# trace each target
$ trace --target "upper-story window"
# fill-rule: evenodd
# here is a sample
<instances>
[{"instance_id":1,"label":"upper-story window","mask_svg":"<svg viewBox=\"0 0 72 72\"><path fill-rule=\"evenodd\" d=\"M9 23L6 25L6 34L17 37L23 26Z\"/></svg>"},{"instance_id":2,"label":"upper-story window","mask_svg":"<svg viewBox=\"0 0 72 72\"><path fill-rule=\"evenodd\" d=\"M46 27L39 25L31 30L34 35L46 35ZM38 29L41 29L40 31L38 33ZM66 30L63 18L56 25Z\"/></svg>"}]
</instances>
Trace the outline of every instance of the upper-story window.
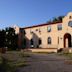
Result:
<instances>
[{"instance_id":1,"label":"upper-story window","mask_svg":"<svg viewBox=\"0 0 72 72\"><path fill-rule=\"evenodd\" d=\"M38 29L35 30L38 31Z\"/></svg>"},{"instance_id":2,"label":"upper-story window","mask_svg":"<svg viewBox=\"0 0 72 72\"><path fill-rule=\"evenodd\" d=\"M41 30L39 28L39 34L41 34Z\"/></svg>"},{"instance_id":3,"label":"upper-story window","mask_svg":"<svg viewBox=\"0 0 72 72\"><path fill-rule=\"evenodd\" d=\"M62 24L58 24L57 28L58 30L62 30Z\"/></svg>"},{"instance_id":4,"label":"upper-story window","mask_svg":"<svg viewBox=\"0 0 72 72\"><path fill-rule=\"evenodd\" d=\"M51 32L51 26L48 26L47 29L48 32Z\"/></svg>"},{"instance_id":5,"label":"upper-story window","mask_svg":"<svg viewBox=\"0 0 72 72\"><path fill-rule=\"evenodd\" d=\"M72 19L72 16L69 16L69 19Z\"/></svg>"},{"instance_id":6,"label":"upper-story window","mask_svg":"<svg viewBox=\"0 0 72 72\"><path fill-rule=\"evenodd\" d=\"M72 27L72 21L69 21L68 26Z\"/></svg>"}]
</instances>

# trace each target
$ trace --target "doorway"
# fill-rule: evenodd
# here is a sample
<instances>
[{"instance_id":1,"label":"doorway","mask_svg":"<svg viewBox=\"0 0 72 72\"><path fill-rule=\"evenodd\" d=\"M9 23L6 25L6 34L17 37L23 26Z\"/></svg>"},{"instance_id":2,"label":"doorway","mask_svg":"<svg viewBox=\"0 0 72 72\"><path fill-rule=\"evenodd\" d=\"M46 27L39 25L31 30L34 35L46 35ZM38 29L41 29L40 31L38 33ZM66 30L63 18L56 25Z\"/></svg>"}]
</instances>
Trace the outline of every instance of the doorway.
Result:
<instances>
[{"instance_id":1,"label":"doorway","mask_svg":"<svg viewBox=\"0 0 72 72\"><path fill-rule=\"evenodd\" d=\"M67 32L64 36L64 48L72 47L71 46L71 35L68 33Z\"/></svg>"}]
</instances>

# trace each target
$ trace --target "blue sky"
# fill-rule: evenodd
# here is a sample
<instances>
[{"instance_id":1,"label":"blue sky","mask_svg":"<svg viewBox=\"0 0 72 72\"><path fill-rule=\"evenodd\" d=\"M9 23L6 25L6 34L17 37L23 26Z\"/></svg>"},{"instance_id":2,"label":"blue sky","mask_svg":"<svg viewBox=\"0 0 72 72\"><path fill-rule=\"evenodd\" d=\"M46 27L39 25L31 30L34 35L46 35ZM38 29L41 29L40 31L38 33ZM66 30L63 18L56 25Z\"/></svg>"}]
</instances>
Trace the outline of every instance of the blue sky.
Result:
<instances>
[{"instance_id":1,"label":"blue sky","mask_svg":"<svg viewBox=\"0 0 72 72\"><path fill-rule=\"evenodd\" d=\"M54 17L62 15L66 15L67 13L72 11L72 0L0 0L0 28L3 28L14 25L15 24L16 24L20 27L30 26L38 24L44 23L53 18Z\"/></svg>"}]
</instances>

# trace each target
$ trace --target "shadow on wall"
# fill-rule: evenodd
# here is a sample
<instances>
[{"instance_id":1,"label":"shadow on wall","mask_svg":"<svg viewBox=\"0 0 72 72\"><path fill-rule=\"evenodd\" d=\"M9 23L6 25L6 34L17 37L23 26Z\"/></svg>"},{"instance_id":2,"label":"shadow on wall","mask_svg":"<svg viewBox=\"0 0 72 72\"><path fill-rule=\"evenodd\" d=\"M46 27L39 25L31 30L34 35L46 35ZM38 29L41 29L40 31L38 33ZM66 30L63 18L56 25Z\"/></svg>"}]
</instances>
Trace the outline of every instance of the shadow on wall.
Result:
<instances>
[{"instance_id":1,"label":"shadow on wall","mask_svg":"<svg viewBox=\"0 0 72 72\"><path fill-rule=\"evenodd\" d=\"M32 34L32 38L29 40L25 35L26 43L26 48L39 48L39 45L42 43L39 43L39 39L40 39L34 32L30 33Z\"/></svg>"},{"instance_id":2,"label":"shadow on wall","mask_svg":"<svg viewBox=\"0 0 72 72\"><path fill-rule=\"evenodd\" d=\"M31 46L32 45L33 45L33 48L39 48L39 44L40 46L39 42L39 38L33 31L32 35L32 39L30 39L34 42L32 44L31 41L30 42L30 48Z\"/></svg>"},{"instance_id":3,"label":"shadow on wall","mask_svg":"<svg viewBox=\"0 0 72 72\"><path fill-rule=\"evenodd\" d=\"M31 40L30 40L25 36L23 31L22 30L19 34L19 44L18 44L20 49L31 48L40 48L41 42L41 38L39 38L34 32L30 33L33 35L32 36Z\"/></svg>"},{"instance_id":4,"label":"shadow on wall","mask_svg":"<svg viewBox=\"0 0 72 72\"><path fill-rule=\"evenodd\" d=\"M25 32L22 28L19 33L18 40L19 38L18 43L19 49L22 49L29 48L29 39L24 35L27 34L23 32Z\"/></svg>"},{"instance_id":5,"label":"shadow on wall","mask_svg":"<svg viewBox=\"0 0 72 72\"><path fill-rule=\"evenodd\" d=\"M30 48L30 41L25 35L26 43L26 48Z\"/></svg>"}]
</instances>

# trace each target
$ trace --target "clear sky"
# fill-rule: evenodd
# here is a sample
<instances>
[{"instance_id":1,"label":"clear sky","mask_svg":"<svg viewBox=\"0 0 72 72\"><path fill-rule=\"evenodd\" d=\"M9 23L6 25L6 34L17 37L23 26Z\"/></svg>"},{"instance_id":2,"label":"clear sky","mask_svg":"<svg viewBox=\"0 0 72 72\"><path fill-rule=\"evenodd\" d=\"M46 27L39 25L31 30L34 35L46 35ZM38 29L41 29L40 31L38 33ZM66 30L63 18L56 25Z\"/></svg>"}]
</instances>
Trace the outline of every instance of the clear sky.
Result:
<instances>
[{"instance_id":1,"label":"clear sky","mask_svg":"<svg viewBox=\"0 0 72 72\"><path fill-rule=\"evenodd\" d=\"M0 28L2 28L14 25L15 24L19 26L20 27L30 26L38 24L44 23L53 18L54 17L62 15L66 15L67 13L72 11L72 0L0 0Z\"/></svg>"}]
</instances>

